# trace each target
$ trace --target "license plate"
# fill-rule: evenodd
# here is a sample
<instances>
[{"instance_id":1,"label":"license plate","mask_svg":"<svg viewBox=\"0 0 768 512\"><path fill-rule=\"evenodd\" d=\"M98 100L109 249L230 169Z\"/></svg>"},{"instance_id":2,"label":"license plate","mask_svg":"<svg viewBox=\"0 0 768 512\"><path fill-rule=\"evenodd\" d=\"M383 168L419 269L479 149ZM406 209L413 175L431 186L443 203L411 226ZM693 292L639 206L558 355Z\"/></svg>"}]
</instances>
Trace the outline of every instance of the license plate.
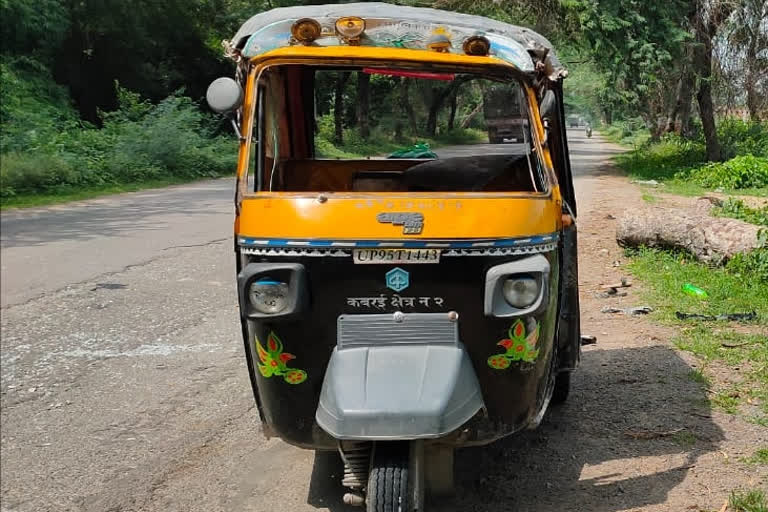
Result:
<instances>
[{"instance_id":1,"label":"license plate","mask_svg":"<svg viewBox=\"0 0 768 512\"><path fill-rule=\"evenodd\" d=\"M440 249L355 249L353 253L354 263L357 264L422 264L439 263L440 259Z\"/></svg>"}]
</instances>

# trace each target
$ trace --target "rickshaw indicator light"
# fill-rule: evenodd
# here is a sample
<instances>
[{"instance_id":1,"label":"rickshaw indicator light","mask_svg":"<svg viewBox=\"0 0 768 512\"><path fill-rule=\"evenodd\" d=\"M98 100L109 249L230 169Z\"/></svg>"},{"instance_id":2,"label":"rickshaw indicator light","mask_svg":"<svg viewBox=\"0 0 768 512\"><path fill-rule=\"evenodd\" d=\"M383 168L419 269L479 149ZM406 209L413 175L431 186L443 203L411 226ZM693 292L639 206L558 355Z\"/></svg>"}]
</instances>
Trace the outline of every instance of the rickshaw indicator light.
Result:
<instances>
[{"instance_id":1,"label":"rickshaw indicator light","mask_svg":"<svg viewBox=\"0 0 768 512\"><path fill-rule=\"evenodd\" d=\"M465 41L463 45L463 49L466 54L472 56L486 56L490 53L491 43L485 36L472 36Z\"/></svg>"},{"instance_id":2,"label":"rickshaw indicator light","mask_svg":"<svg viewBox=\"0 0 768 512\"><path fill-rule=\"evenodd\" d=\"M294 23L291 28L291 34L294 39L304 45L309 45L321 36L322 29L320 23L315 20L308 18L303 18Z\"/></svg>"},{"instance_id":3,"label":"rickshaw indicator light","mask_svg":"<svg viewBox=\"0 0 768 512\"><path fill-rule=\"evenodd\" d=\"M426 45L428 49L440 53L449 53L452 46L451 39L445 29L437 29L429 38Z\"/></svg>"},{"instance_id":4,"label":"rickshaw indicator light","mask_svg":"<svg viewBox=\"0 0 768 512\"><path fill-rule=\"evenodd\" d=\"M352 45L360 45L360 38L366 27L365 21L361 18L357 17L344 17L338 19L335 24L335 29L338 36L346 43Z\"/></svg>"},{"instance_id":5,"label":"rickshaw indicator light","mask_svg":"<svg viewBox=\"0 0 768 512\"><path fill-rule=\"evenodd\" d=\"M503 295L506 301L512 306L516 308L523 309L529 307L538 299L540 290L538 281L534 278L528 275L510 277L503 285Z\"/></svg>"},{"instance_id":6,"label":"rickshaw indicator light","mask_svg":"<svg viewBox=\"0 0 768 512\"><path fill-rule=\"evenodd\" d=\"M259 312L263 314L276 314L282 311L288 306L289 290L288 284L276 281L265 279L255 281L250 285L249 294L249 299L254 308Z\"/></svg>"}]
</instances>

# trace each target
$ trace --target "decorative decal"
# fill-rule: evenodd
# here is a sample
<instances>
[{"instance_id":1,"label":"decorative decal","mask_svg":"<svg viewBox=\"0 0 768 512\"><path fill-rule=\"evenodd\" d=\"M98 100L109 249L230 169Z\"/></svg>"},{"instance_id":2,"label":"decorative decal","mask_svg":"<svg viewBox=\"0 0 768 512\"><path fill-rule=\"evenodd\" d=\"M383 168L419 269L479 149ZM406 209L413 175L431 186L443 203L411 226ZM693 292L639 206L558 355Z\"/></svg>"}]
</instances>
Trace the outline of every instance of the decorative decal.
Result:
<instances>
[{"instance_id":1,"label":"decorative decal","mask_svg":"<svg viewBox=\"0 0 768 512\"><path fill-rule=\"evenodd\" d=\"M286 363L296 357L291 354L283 351L283 345L280 339L271 331L267 340L267 345L266 349L262 346L257 337L255 337L255 342L256 348L261 364L258 364L259 371L263 377L270 378L273 376L281 376L288 384L299 384L303 382L307 379L307 375L305 371L300 369L289 368Z\"/></svg>"},{"instance_id":2,"label":"decorative decal","mask_svg":"<svg viewBox=\"0 0 768 512\"><path fill-rule=\"evenodd\" d=\"M535 361L539 353L539 349L536 348L540 332L540 323L536 321L536 328L526 336L526 330L522 321L519 318L508 331L509 338L503 340L496 344L506 349L505 353L495 355L488 358L488 364L492 369L503 370L509 367L512 361L520 361L531 362Z\"/></svg>"},{"instance_id":3,"label":"decorative decal","mask_svg":"<svg viewBox=\"0 0 768 512\"><path fill-rule=\"evenodd\" d=\"M385 212L377 214L377 221L380 223L390 223L396 226L403 225L403 234L407 235L412 234L419 234L422 232L424 223L424 217L422 213L399 213L393 212L391 213Z\"/></svg>"},{"instance_id":4,"label":"decorative decal","mask_svg":"<svg viewBox=\"0 0 768 512\"><path fill-rule=\"evenodd\" d=\"M401 268L397 267L386 273L386 286L396 292L402 291L409 287L409 273Z\"/></svg>"}]
</instances>

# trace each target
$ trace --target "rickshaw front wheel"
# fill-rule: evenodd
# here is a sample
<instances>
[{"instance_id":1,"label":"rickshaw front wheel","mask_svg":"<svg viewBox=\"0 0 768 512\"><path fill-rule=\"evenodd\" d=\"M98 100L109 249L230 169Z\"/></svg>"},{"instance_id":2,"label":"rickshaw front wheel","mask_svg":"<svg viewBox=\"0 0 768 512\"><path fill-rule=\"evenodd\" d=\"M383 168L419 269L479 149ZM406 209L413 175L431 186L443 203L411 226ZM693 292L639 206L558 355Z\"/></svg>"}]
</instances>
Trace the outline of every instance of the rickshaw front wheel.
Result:
<instances>
[{"instance_id":1,"label":"rickshaw front wheel","mask_svg":"<svg viewBox=\"0 0 768 512\"><path fill-rule=\"evenodd\" d=\"M563 403L567 400L570 390L571 372L561 372L556 375L554 389L552 397L552 403L557 404Z\"/></svg>"},{"instance_id":2,"label":"rickshaw front wheel","mask_svg":"<svg viewBox=\"0 0 768 512\"><path fill-rule=\"evenodd\" d=\"M398 445L392 446L387 446L388 443L378 443L374 459L369 476L366 498L367 512L410 512L409 479L409 456L408 449Z\"/></svg>"}]
</instances>

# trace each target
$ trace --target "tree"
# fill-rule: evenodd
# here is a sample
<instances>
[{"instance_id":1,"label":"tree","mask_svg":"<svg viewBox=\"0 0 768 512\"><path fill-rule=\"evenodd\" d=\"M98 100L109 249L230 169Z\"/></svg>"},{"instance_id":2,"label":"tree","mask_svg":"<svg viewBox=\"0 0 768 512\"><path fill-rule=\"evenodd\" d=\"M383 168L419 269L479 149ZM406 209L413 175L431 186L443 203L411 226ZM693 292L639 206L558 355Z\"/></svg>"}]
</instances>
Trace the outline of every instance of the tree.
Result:
<instances>
[{"instance_id":1,"label":"tree","mask_svg":"<svg viewBox=\"0 0 768 512\"><path fill-rule=\"evenodd\" d=\"M687 5L683 0L672 0L665 2L627 2L619 0L563 0L572 26L578 27L571 37L577 47L586 47L598 71L606 74L614 105L643 117L653 136L658 136L664 127L669 110L668 106L674 99L673 89L668 84L675 81L675 75L679 76L676 67L683 53L684 44L688 37L684 24Z\"/></svg>"},{"instance_id":2,"label":"tree","mask_svg":"<svg viewBox=\"0 0 768 512\"><path fill-rule=\"evenodd\" d=\"M695 9L692 21L695 39L692 62L694 69L698 76L698 90L696 96L706 144L706 154L708 161L721 161L722 153L717 134L714 113L714 106L712 98L712 81L713 43L718 30L730 15L734 8L733 4L724 0L695 0Z\"/></svg>"}]
</instances>

